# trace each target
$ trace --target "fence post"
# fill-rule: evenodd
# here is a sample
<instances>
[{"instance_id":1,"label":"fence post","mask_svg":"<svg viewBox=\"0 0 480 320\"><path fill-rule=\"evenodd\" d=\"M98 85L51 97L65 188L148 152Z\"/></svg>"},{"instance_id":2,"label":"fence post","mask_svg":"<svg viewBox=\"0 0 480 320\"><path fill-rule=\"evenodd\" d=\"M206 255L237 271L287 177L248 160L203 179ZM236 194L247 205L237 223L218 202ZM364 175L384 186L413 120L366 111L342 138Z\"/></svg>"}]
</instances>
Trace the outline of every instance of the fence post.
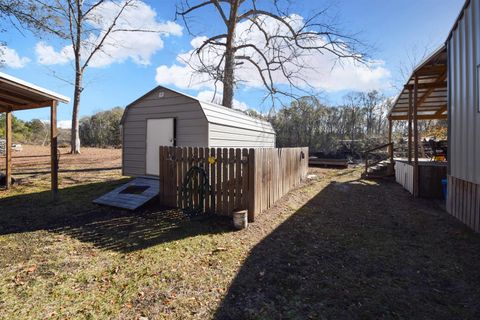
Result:
<instances>
[{"instance_id":1,"label":"fence post","mask_svg":"<svg viewBox=\"0 0 480 320\"><path fill-rule=\"evenodd\" d=\"M248 206L248 218L249 222L254 222L255 218L256 187L255 174L256 170L255 151L253 148L249 149L248 164L248 200L247 198Z\"/></svg>"},{"instance_id":2,"label":"fence post","mask_svg":"<svg viewBox=\"0 0 480 320\"><path fill-rule=\"evenodd\" d=\"M159 148L159 197L160 205L164 206L164 194L165 190L164 185L163 168L163 148L161 145Z\"/></svg>"}]
</instances>

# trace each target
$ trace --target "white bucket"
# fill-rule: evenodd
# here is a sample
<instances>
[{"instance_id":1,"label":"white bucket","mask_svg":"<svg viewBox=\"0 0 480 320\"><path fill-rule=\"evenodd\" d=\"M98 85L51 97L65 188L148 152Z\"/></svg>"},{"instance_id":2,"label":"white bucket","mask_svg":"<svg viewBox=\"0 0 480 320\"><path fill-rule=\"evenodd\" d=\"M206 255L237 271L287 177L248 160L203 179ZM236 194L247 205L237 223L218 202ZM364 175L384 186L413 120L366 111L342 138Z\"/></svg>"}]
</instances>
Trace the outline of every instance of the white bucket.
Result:
<instances>
[{"instance_id":1,"label":"white bucket","mask_svg":"<svg viewBox=\"0 0 480 320\"><path fill-rule=\"evenodd\" d=\"M241 211L237 211L233 212L233 219L234 227L239 230L244 229L248 226L248 214L247 210L239 210Z\"/></svg>"}]
</instances>

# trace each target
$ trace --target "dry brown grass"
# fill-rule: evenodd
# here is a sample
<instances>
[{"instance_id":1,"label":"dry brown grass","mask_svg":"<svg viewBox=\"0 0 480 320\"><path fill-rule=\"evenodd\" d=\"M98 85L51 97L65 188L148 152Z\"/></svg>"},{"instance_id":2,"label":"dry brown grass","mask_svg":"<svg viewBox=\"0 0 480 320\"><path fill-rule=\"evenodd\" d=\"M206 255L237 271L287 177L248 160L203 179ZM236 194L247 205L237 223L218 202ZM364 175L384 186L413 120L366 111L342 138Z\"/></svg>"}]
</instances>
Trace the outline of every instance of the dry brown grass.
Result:
<instances>
[{"instance_id":1,"label":"dry brown grass","mask_svg":"<svg viewBox=\"0 0 480 320\"><path fill-rule=\"evenodd\" d=\"M359 181L359 170L314 170L319 176L285 196L270 210L260 215L248 229L235 232L231 227L231 221L219 218L189 221L178 211L161 210L153 203L136 213L94 206L91 200L123 182L119 170L70 172L61 174L60 202L52 204L48 190L48 175L31 176L10 192L0 192L0 319L137 319L143 316L153 319L275 319L360 318L479 318L480 281L479 238L429 201L414 200L395 183ZM98 157L74 158L69 165L78 169L87 169L98 165L104 157L103 151L98 151Z\"/></svg>"}]
</instances>

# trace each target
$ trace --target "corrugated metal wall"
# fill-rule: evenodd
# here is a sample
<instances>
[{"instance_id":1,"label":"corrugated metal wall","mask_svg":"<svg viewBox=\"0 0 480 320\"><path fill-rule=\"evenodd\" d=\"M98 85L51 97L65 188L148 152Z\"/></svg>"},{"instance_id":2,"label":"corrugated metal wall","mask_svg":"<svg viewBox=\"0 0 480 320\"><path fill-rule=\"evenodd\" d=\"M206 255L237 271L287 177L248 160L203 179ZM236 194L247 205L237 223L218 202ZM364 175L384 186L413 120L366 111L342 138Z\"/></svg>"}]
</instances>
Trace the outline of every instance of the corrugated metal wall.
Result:
<instances>
[{"instance_id":1,"label":"corrugated metal wall","mask_svg":"<svg viewBox=\"0 0 480 320\"><path fill-rule=\"evenodd\" d=\"M480 63L480 0L471 0L464 10L449 38L447 43L448 53L449 108L448 109L450 150L449 148L450 174L454 177L480 185L480 113L478 109L479 94L478 89L478 67Z\"/></svg>"},{"instance_id":2,"label":"corrugated metal wall","mask_svg":"<svg viewBox=\"0 0 480 320\"><path fill-rule=\"evenodd\" d=\"M206 116L209 123L209 147L218 147L227 148L232 147L239 148L268 148L275 147L275 140L276 136L271 124L269 122L248 116L240 111L226 108L212 103L201 102L202 108Z\"/></svg>"}]
</instances>

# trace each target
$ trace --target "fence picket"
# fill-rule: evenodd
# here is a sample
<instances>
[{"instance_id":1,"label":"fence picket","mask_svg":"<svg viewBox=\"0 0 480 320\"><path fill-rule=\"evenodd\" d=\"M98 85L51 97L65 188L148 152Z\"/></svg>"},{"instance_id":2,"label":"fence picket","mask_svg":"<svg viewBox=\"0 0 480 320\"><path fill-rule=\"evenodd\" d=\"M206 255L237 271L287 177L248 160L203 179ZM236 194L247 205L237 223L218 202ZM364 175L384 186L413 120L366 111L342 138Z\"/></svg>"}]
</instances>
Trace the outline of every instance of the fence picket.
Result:
<instances>
[{"instance_id":1,"label":"fence picket","mask_svg":"<svg viewBox=\"0 0 480 320\"><path fill-rule=\"evenodd\" d=\"M222 150L221 148L217 148L217 191L216 204L217 204L216 208L216 212L217 214L221 214L222 210L222 191L221 193L222 187Z\"/></svg>"}]
</instances>

